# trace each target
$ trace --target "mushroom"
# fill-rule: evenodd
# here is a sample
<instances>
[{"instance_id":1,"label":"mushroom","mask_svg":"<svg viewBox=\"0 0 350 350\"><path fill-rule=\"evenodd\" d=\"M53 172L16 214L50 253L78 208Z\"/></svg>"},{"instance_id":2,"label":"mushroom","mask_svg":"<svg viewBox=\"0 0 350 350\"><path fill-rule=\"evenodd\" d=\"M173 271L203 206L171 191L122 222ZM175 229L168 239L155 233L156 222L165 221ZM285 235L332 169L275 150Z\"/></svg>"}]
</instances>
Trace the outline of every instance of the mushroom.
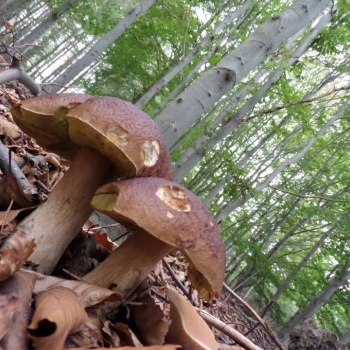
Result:
<instances>
[{"instance_id":1,"label":"mushroom","mask_svg":"<svg viewBox=\"0 0 350 350\"><path fill-rule=\"evenodd\" d=\"M90 201L97 188L113 178L136 176L157 176L172 179L173 175L171 161L162 136L155 122L146 114L128 102L110 97L94 97L79 94L42 95L24 101L12 111L15 120L21 129L30 136L34 136L39 145L64 157L73 163L61 181L54 187L47 200L21 222L15 231L32 234L39 249L35 250L30 259L34 264L39 264L38 272L51 273L66 248L92 212Z\"/></svg>"},{"instance_id":2,"label":"mushroom","mask_svg":"<svg viewBox=\"0 0 350 350\"><path fill-rule=\"evenodd\" d=\"M100 265L83 277L84 281L104 287L114 287L115 291L121 294L124 299L129 296L157 263L162 258L173 250L178 249L185 255L190 264L188 272L194 286L206 300L219 296L221 291L225 268L225 250L217 224L214 218L201 200L190 191L174 182L159 178L143 178L137 177L107 184L99 188L92 200L91 204L99 211L110 216L123 225L133 234L105 259Z\"/></svg>"}]
</instances>

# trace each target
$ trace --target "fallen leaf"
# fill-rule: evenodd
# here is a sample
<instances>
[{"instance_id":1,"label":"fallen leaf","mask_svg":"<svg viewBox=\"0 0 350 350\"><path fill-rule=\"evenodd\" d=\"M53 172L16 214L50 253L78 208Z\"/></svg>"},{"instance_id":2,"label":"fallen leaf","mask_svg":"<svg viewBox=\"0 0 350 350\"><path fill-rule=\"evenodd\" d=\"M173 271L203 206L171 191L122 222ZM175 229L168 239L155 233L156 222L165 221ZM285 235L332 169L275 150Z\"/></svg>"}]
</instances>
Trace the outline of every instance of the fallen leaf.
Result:
<instances>
[{"instance_id":1,"label":"fallen leaf","mask_svg":"<svg viewBox=\"0 0 350 350\"><path fill-rule=\"evenodd\" d=\"M29 338L32 340L35 350L63 350L65 341L68 334L76 332L87 321L87 316L83 305L75 292L70 289L63 287L55 287L38 294L35 299L36 309L31 322L27 329Z\"/></svg>"},{"instance_id":2,"label":"fallen leaf","mask_svg":"<svg viewBox=\"0 0 350 350\"><path fill-rule=\"evenodd\" d=\"M142 347L142 345L135 335L127 325L123 323L117 323L115 324L110 324L110 328L117 332L121 342L121 345L125 345L137 347Z\"/></svg>"},{"instance_id":3,"label":"fallen leaf","mask_svg":"<svg viewBox=\"0 0 350 350\"><path fill-rule=\"evenodd\" d=\"M0 226L4 226L7 225L17 217L19 213L20 213L27 210L33 209L35 207L29 207L31 208L26 208L15 210L1 211L0 214Z\"/></svg>"},{"instance_id":4,"label":"fallen leaf","mask_svg":"<svg viewBox=\"0 0 350 350\"><path fill-rule=\"evenodd\" d=\"M140 338L145 345L149 345L164 344L165 340L165 337L168 332L171 321L164 321L164 314L159 305L155 303L153 298L147 293L140 297L136 301L141 303L141 305L135 305L132 309L131 315L139 333Z\"/></svg>"},{"instance_id":5,"label":"fallen leaf","mask_svg":"<svg viewBox=\"0 0 350 350\"><path fill-rule=\"evenodd\" d=\"M55 287L64 287L68 289L73 290L79 298L85 308L97 305L106 301L121 302L121 298L119 294L106 288L99 287L91 284L89 284L83 281L67 280L52 276L48 276L32 271L27 272L37 275L37 280L34 288L34 292L37 293L45 292L47 289Z\"/></svg>"},{"instance_id":6,"label":"fallen leaf","mask_svg":"<svg viewBox=\"0 0 350 350\"><path fill-rule=\"evenodd\" d=\"M188 300L173 289L168 289L168 295L170 303L170 317L172 321L165 341L168 343L180 344L183 350L217 350L217 344L214 335L206 323Z\"/></svg>"}]
</instances>

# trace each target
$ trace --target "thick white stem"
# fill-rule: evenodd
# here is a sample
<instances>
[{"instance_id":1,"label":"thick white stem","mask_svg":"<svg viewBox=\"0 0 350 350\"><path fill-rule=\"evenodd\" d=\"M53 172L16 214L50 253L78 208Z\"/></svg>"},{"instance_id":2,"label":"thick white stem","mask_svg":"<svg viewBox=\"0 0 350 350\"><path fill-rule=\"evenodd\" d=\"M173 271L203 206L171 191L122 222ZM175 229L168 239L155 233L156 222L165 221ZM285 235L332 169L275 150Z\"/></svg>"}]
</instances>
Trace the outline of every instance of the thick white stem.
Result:
<instances>
[{"instance_id":1,"label":"thick white stem","mask_svg":"<svg viewBox=\"0 0 350 350\"><path fill-rule=\"evenodd\" d=\"M111 179L112 171L112 166L108 159L92 149L87 148L83 148L77 155L72 165L62 179L53 189L49 196L48 200L40 206L28 216L16 227L16 231L23 231L35 238L36 248L29 260L39 265L38 271L44 273L51 273L58 261L69 244L81 228L88 218L92 211L90 202L97 188Z\"/></svg>"},{"instance_id":2,"label":"thick white stem","mask_svg":"<svg viewBox=\"0 0 350 350\"><path fill-rule=\"evenodd\" d=\"M123 297L124 301L134 291L152 269L160 260L175 248L143 231L139 231L134 233L119 247L114 251L100 264L93 270L83 277L83 280L89 283L103 287L111 287Z\"/></svg>"}]
</instances>

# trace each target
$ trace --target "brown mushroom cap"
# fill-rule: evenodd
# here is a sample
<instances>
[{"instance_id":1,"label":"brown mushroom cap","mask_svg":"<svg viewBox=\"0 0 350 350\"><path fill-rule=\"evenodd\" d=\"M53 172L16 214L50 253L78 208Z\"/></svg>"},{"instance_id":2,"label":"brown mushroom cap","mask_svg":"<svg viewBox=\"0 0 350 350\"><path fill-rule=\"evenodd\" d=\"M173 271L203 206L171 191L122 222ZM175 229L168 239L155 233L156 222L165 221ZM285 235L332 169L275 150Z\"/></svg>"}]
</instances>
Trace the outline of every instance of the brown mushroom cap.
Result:
<instances>
[{"instance_id":1,"label":"brown mushroom cap","mask_svg":"<svg viewBox=\"0 0 350 350\"><path fill-rule=\"evenodd\" d=\"M66 113L69 126L69 134L72 140L81 146L88 146L98 151L109 159L115 166L117 174L124 177L135 176L154 176L172 179L173 175L170 157L163 138L157 125L148 115L130 103L116 98L108 97L93 97Z\"/></svg>"},{"instance_id":2,"label":"brown mushroom cap","mask_svg":"<svg viewBox=\"0 0 350 350\"><path fill-rule=\"evenodd\" d=\"M84 94L48 94L25 100L11 110L13 116L15 121L22 131L35 139L41 147L47 150L58 154L68 160L72 161L80 147L72 142L69 136L68 129L68 122L66 118L66 114L69 109L73 108L79 104L84 102L92 96Z\"/></svg>"},{"instance_id":3,"label":"brown mushroom cap","mask_svg":"<svg viewBox=\"0 0 350 350\"><path fill-rule=\"evenodd\" d=\"M157 176L172 179L173 174L170 156L160 131L155 122L146 114L130 103L113 97L93 97L82 94L60 94L39 96L24 101L18 106L12 110L15 121L24 132L35 138L39 145L47 150L58 154L68 160L72 161L80 148L85 147L93 148L106 157L113 163L116 171L116 176L122 177L137 176Z\"/></svg>"},{"instance_id":4,"label":"brown mushroom cap","mask_svg":"<svg viewBox=\"0 0 350 350\"><path fill-rule=\"evenodd\" d=\"M106 184L98 189L91 203L96 209L110 216L125 226L132 232L141 229L173 247L181 250L190 262L190 278L195 287L205 299L220 296L225 270L225 250L218 227L214 218L201 200L190 191L174 182L158 178L134 178Z\"/></svg>"}]
</instances>

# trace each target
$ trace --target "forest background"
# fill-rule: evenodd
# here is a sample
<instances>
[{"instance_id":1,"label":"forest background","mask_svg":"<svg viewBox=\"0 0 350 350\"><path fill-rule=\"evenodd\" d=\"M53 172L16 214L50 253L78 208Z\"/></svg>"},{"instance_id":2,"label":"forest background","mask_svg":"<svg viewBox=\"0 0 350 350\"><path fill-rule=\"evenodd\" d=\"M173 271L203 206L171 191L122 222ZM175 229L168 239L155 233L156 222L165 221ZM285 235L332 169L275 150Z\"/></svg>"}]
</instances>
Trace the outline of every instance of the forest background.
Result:
<instances>
[{"instance_id":1,"label":"forest background","mask_svg":"<svg viewBox=\"0 0 350 350\"><path fill-rule=\"evenodd\" d=\"M344 344L350 342L349 284L350 272L350 186L349 157L350 77L349 73L350 1L304 0L291 1L263 0L228 1L222 0L148 0L138 1L86 0L50 1L2 0L0 4L2 53L17 56L26 72L48 92L85 92L96 95L114 96L131 101L154 118L164 133L173 159L176 179L203 199L218 220L227 250L227 283L260 312L278 332L281 339L286 339L295 325L312 316L323 326L337 333Z\"/></svg>"}]
</instances>

